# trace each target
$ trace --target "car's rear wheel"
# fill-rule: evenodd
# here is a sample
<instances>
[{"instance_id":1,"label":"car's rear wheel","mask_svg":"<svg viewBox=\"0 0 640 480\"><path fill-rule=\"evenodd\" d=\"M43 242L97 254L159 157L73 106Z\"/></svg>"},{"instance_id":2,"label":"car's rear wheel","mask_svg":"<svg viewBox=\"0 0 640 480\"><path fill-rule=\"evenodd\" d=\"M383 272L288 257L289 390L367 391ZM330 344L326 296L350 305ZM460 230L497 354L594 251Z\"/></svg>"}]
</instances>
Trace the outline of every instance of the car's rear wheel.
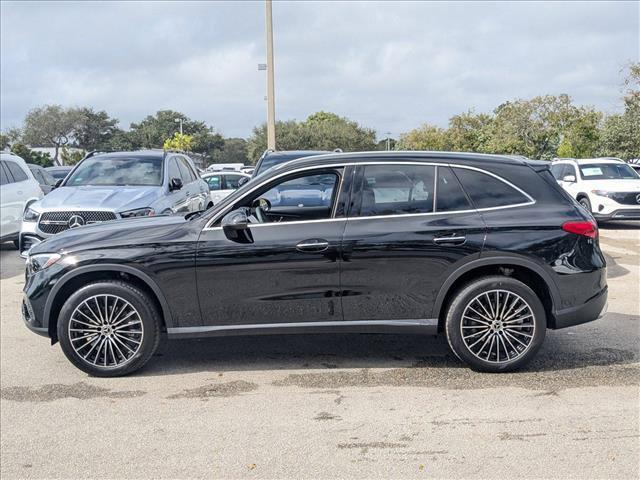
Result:
<instances>
[{"instance_id":1,"label":"car's rear wheel","mask_svg":"<svg viewBox=\"0 0 640 480\"><path fill-rule=\"evenodd\" d=\"M515 370L523 366L533 358L544 340L546 327L546 317L544 307L535 292L523 283L513 278L504 276L492 276L478 279L469 283L456 293L448 309L445 326L448 342L454 353L474 370L489 372L503 372Z\"/></svg>"},{"instance_id":2,"label":"car's rear wheel","mask_svg":"<svg viewBox=\"0 0 640 480\"><path fill-rule=\"evenodd\" d=\"M76 292L64 303L60 313L57 328L58 337L64 354L78 368L92 375L106 377L126 375L140 368L146 364L158 347L160 336L160 316L148 295L133 285L118 281L102 281L87 285Z\"/></svg>"}]
</instances>

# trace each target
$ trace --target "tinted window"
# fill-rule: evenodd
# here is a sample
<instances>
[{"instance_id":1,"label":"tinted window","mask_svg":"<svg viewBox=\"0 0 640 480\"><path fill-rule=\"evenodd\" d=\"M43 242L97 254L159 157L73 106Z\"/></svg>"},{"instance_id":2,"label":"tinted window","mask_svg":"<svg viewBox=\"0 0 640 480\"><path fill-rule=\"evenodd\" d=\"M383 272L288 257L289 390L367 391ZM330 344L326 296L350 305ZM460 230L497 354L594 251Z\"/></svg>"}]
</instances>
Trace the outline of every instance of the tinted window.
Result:
<instances>
[{"instance_id":1,"label":"tinted window","mask_svg":"<svg viewBox=\"0 0 640 480\"><path fill-rule=\"evenodd\" d=\"M169 161L168 169L169 181L170 181L175 178L181 179L182 181L181 173L178 167L177 159L172 157Z\"/></svg>"},{"instance_id":2,"label":"tinted window","mask_svg":"<svg viewBox=\"0 0 640 480\"><path fill-rule=\"evenodd\" d=\"M205 178L205 179L209 186L209 190L216 191L221 189L221 179L220 175L213 175Z\"/></svg>"},{"instance_id":3,"label":"tinted window","mask_svg":"<svg viewBox=\"0 0 640 480\"><path fill-rule=\"evenodd\" d=\"M97 156L85 160L77 167L66 181L66 186L94 185L127 186L153 186L162 184L162 158L105 158L101 156Z\"/></svg>"},{"instance_id":4,"label":"tinted window","mask_svg":"<svg viewBox=\"0 0 640 480\"><path fill-rule=\"evenodd\" d=\"M408 213L428 213L433 211L433 193L435 168L431 166L411 165L369 165L364 167L361 205L359 215L364 216L403 214Z\"/></svg>"},{"instance_id":5,"label":"tinted window","mask_svg":"<svg viewBox=\"0 0 640 480\"><path fill-rule=\"evenodd\" d=\"M45 184L50 185L55 185L56 181L54 177L50 175L47 171L43 169L39 169L45 183Z\"/></svg>"},{"instance_id":6,"label":"tinted window","mask_svg":"<svg viewBox=\"0 0 640 480\"><path fill-rule=\"evenodd\" d=\"M438 178L436 190L436 199L437 211L445 211L468 210L472 208L459 182L450 167L440 167L437 168L438 174Z\"/></svg>"},{"instance_id":7,"label":"tinted window","mask_svg":"<svg viewBox=\"0 0 640 480\"><path fill-rule=\"evenodd\" d=\"M570 164L566 164L565 167L565 169L563 173L563 177L568 175L572 175L577 178L576 174L576 170L574 166Z\"/></svg>"},{"instance_id":8,"label":"tinted window","mask_svg":"<svg viewBox=\"0 0 640 480\"><path fill-rule=\"evenodd\" d=\"M488 208L512 205L526 203L530 201L526 196L504 182L490 175L473 170L462 168L456 168L455 172L467 193L471 198L476 208Z\"/></svg>"},{"instance_id":9,"label":"tinted window","mask_svg":"<svg viewBox=\"0 0 640 480\"><path fill-rule=\"evenodd\" d=\"M195 175L185 159L181 158L179 160L179 167L182 174L183 182L188 183L195 181L197 177Z\"/></svg>"},{"instance_id":10,"label":"tinted window","mask_svg":"<svg viewBox=\"0 0 640 480\"><path fill-rule=\"evenodd\" d=\"M57 180L64 179L71 170L72 169L54 169L49 171L49 172L55 180Z\"/></svg>"},{"instance_id":11,"label":"tinted window","mask_svg":"<svg viewBox=\"0 0 640 480\"><path fill-rule=\"evenodd\" d=\"M565 164L553 164L551 167L551 172L556 180L561 180L565 176L563 175Z\"/></svg>"},{"instance_id":12,"label":"tinted window","mask_svg":"<svg viewBox=\"0 0 640 480\"><path fill-rule=\"evenodd\" d=\"M239 182L241 178L244 178L242 176L238 175L227 175L225 176L226 188L229 189L237 189L239 186L238 182Z\"/></svg>"},{"instance_id":13,"label":"tinted window","mask_svg":"<svg viewBox=\"0 0 640 480\"><path fill-rule=\"evenodd\" d=\"M5 167L5 161L1 161L0 164L0 185L4 185L7 184L12 183L7 174Z\"/></svg>"},{"instance_id":14,"label":"tinted window","mask_svg":"<svg viewBox=\"0 0 640 480\"><path fill-rule=\"evenodd\" d=\"M638 175L629 165L621 163L611 164L605 163L597 164L590 164L580 165L580 170L584 180L622 179L637 179Z\"/></svg>"},{"instance_id":15,"label":"tinted window","mask_svg":"<svg viewBox=\"0 0 640 480\"><path fill-rule=\"evenodd\" d=\"M13 177L14 182L21 182L27 180L28 178L27 174L22 170L18 164L12 161L6 161L5 164L8 169Z\"/></svg>"}]
</instances>

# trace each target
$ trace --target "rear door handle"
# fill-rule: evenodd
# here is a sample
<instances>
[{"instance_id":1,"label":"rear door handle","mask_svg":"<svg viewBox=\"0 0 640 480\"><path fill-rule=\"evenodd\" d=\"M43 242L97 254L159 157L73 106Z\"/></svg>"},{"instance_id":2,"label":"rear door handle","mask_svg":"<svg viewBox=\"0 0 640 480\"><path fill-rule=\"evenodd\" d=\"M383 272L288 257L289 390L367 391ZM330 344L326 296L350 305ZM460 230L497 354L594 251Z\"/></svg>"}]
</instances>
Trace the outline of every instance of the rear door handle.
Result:
<instances>
[{"instance_id":1,"label":"rear door handle","mask_svg":"<svg viewBox=\"0 0 640 480\"><path fill-rule=\"evenodd\" d=\"M445 236L435 237L433 240L434 243L438 245L460 245L464 244L466 240L466 236L456 235L452 236Z\"/></svg>"},{"instance_id":2,"label":"rear door handle","mask_svg":"<svg viewBox=\"0 0 640 480\"><path fill-rule=\"evenodd\" d=\"M329 246L329 241L322 239L308 239L300 242L296 245L296 250L303 252L322 252L327 250Z\"/></svg>"}]
</instances>

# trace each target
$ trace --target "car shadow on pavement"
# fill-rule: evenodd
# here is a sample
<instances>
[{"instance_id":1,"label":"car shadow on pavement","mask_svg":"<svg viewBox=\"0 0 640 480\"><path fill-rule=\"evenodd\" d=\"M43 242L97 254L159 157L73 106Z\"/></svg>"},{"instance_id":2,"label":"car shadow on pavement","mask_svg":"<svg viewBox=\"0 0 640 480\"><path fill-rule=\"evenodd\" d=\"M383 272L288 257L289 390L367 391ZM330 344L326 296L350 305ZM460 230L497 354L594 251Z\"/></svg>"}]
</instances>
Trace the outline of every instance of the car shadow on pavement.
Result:
<instances>
[{"instance_id":1,"label":"car shadow on pavement","mask_svg":"<svg viewBox=\"0 0 640 480\"><path fill-rule=\"evenodd\" d=\"M4 280L5 279L24 274L24 260L19 256L19 252L11 242L0 243L0 279Z\"/></svg>"},{"instance_id":2,"label":"car shadow on pavement","mask_svg":"<svg viewBox=\"0 0 640 480\"><path fill-rule=\"evenodd\" d=\"M157 376L201 372L220 372L355 369L381 368L441 370L451 375L471 371L449 351L446 339L440 336L362 334L299 334L209 338L205 339L163 341L156 355L138 375L145 376ZM613 313L596 322L558 331L548 331L545 342L535 358L522 372L544 374L566 370L629 364L639 361L637 316Z\"/></svg>"}]
</instances>

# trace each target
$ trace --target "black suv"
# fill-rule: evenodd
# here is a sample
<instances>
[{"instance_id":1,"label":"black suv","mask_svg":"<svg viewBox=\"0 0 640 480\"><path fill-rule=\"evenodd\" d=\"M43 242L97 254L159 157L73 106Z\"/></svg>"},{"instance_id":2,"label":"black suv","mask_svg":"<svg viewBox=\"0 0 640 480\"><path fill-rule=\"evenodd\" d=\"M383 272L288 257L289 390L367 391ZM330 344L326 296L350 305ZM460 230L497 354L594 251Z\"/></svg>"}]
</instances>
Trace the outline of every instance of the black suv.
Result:
<instances>
[{"instance_id":1,"label":"black suv","mask_svg":"<svg viewBox=\"0 0 640 480\"><path fill-rule=\"evenodd\" d=\"M315 156L278 166L239 189L209 211L177 217L136 218L68 230L33 247L28 258L23 313L27 327L60 343L67 358L80 369L98 376L124 375L143 366L153 354L164 331L169 338L274 333L339 332L445 334L454 353L475 370L495 372L514 370L530 360L542 344L547 328L556 329L591 321L602 315L607 299L606 268L593 218L557 186L547 163L499 156L454 153L380 152Z\"/></svg>"}]
</instances>

